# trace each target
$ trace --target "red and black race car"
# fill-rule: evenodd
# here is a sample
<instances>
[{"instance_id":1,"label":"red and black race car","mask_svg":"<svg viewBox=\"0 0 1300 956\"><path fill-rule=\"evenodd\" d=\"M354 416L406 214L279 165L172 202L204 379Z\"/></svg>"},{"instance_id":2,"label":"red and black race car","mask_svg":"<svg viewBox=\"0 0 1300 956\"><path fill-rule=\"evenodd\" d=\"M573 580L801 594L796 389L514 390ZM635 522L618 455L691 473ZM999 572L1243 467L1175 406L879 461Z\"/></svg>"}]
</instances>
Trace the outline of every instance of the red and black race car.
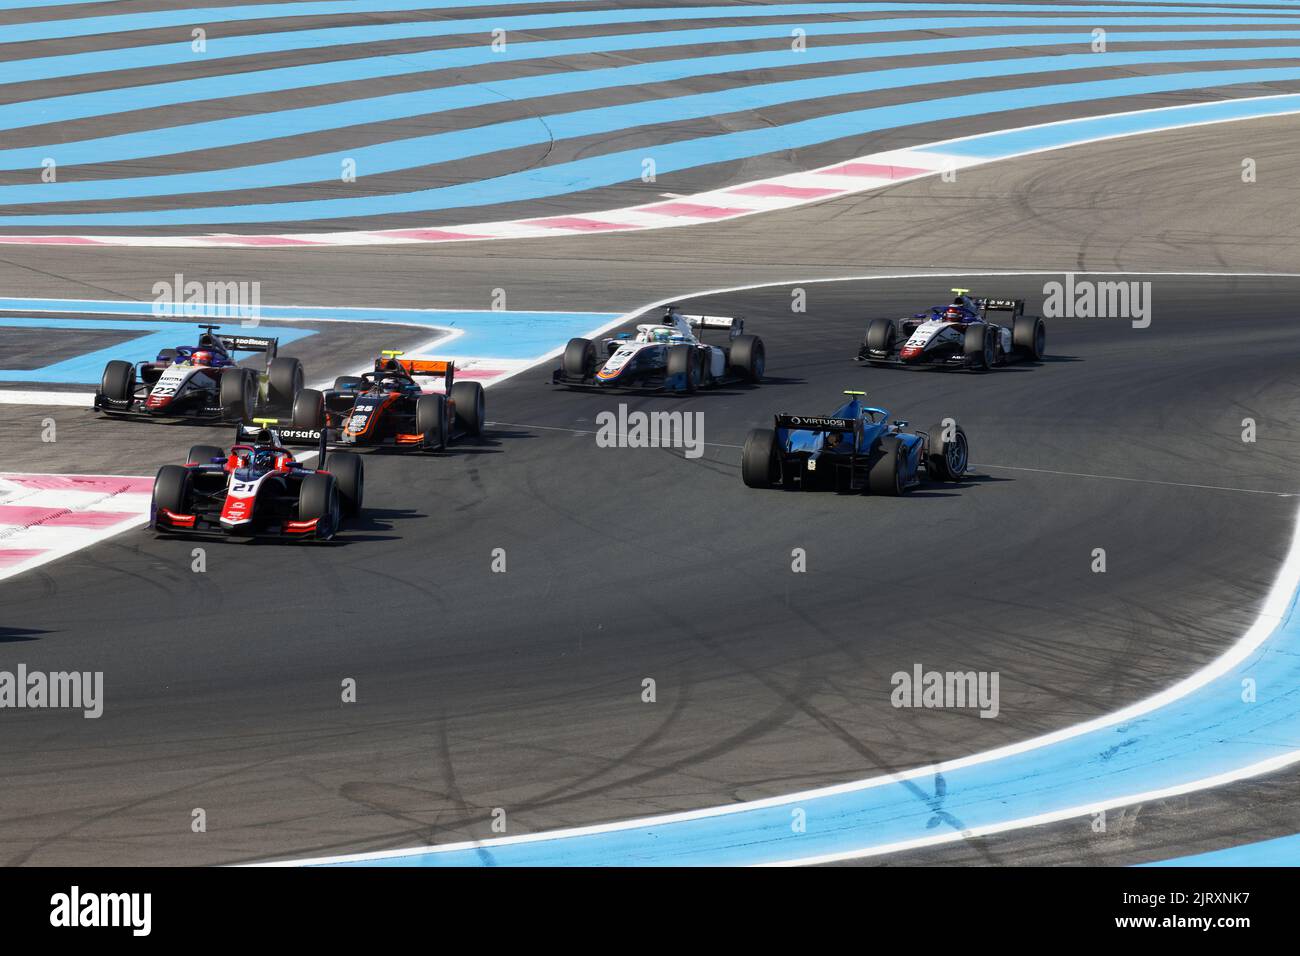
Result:
<instances>
[{"instance_id":1,"label":"red and black race car","mask_svg":"<svg viewBox=\"0 0 1300 956\"><path fill-rule=\"evenodd\" d=\"M333 388L323 392L305 388L294 403L293 428L280 431L283 439L297 443L313 443L322 438L337 446L385 446L412 450L443 451L451 441L483 433L485 410L483 386L476 382L454 382L455 368L453 361L401 358L402 352L388 350L375 361L374 370L359 376L338 377ZM436 391L437 379L443 383L443 391Z\"/></svg>"}]
</instances>

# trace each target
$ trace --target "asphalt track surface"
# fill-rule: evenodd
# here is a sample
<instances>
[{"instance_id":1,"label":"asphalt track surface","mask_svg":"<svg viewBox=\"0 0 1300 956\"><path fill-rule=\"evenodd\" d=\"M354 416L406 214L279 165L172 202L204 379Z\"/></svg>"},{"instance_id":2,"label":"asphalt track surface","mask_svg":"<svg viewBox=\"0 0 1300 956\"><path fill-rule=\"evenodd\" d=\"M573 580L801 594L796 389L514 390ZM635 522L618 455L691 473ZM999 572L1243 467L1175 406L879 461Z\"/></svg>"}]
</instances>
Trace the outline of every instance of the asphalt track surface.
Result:
<instances>
[{"instance_id":1,"label":"asphalt track surface","mask_svg":"<svg viewBox=\"0 0 1300 956\"><path fill-rule=\"evenodd\" d=\"M1150 276L1156 319L1143 331L1122 320L1052 320L1048 362L978 376L865 370L851 362L867 314L903 314L959 285L1039 301L1045 276L894 279L814 284L802 280L850 275L1016 269L1293 272L1300 221L1286 197L1298 173L1294 119L1232 124L1087 146L722 226L548 243L502 242L487 247L297 252L4 249L0 263L5 288L28 295L136 297L177 269L263 281L264 302L485 308L493 287L507 286L513 307L629 310L671 296L716 313L741 312L769 344L769 383L684 398L595 396L551 390L538 367L490 390L488 439L433 459L368 456L368 517L332 548L207 543L207 573L190 572L190 544L133 532L3 584L0 665L106 671L107 711L98 722L59 712L10 712L1 744L0 859L9 864L224 863L488 838L493 808L505 808L513 834L773 795L988 749L1108 712L1170 684L1221 652L1247 626L1285 551L1294 515L1296 279ZM954 413L970 431L976 468L970 481L893 500L747 490L738 481L738 444L775 411L828 412L842 388L856 388L918 426ZM873 862L1138 862L1294 832L1293 772L1143 808L1101 836L1082 821ZM100 422L81 410L7 407L0 435L14 469L145 474L219 432ZM1002 672L1002 716L890 708L890 674L916 664ZM597 449L594 416L622 400L632 409L702 411L708 449L698 460L667 449ZM688 299L694 291L785 279L807 290L807 312L790 312L790 285ZM1243 154L1268 173L1248 187L1238 178ZM358 704L339 704L342 679L357 680ZM790 573L794 547L808 549L808 573ZM59 442L39 441L44 416L57 419ZM1242 418L1257 420L1260 441L1241 443ZM1090 573L1094 547L1107 549L1108 573ZM507 573L490 572L491 549L506 549ZM208 833L190 833L191 811L207 811ZM641 702L643 679L656 680L658 703Z\"/></svg>"}]
</instances>

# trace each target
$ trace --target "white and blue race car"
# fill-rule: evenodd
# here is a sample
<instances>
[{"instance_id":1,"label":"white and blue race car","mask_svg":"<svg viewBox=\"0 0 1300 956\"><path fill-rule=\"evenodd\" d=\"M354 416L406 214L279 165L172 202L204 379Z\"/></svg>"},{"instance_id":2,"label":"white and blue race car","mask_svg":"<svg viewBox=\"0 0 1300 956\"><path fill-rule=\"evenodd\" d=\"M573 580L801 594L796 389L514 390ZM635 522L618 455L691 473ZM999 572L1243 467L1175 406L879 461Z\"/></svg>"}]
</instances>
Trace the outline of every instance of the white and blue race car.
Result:
<instances>
[{"instance_id":1,"label":"white and blue race car","mask_svg":"<svg viewBox=\"0 0 1300 956\"><path fill-rule=\"evenodd\" d=\"M899 320L874 319L869 324L855 360L874 366L925 366L987 370L1017 360L1038 361L1043 358L1045 347L1045 326L1041 317L1024 315L1024 299L972 298L969 289L954 288L954 301ZM1009 319L999 318L1002 313L1009 313Z\"/></svg>"}]
</instances>

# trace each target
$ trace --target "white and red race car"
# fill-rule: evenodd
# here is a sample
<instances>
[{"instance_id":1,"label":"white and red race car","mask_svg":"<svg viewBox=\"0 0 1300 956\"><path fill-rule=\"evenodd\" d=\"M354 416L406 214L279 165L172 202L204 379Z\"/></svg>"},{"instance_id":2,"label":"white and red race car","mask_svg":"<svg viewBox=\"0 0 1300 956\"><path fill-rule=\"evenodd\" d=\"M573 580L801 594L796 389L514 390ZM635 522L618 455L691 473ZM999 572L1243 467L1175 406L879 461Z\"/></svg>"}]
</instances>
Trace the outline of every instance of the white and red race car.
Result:
<instances>
[{"instance_id":1,"label":"white and red race car","mask_svg":"<svg viewBox=\"0 0 1300 956\"><path fill-rule=\"evenodd\" d=\"M1024 299L972 298L969 289L955 288L953 302L898 320L874 319L869 324L855 360L874 366L931 366L956 368L989 369L1015 361L1038 361L1043 358L1045 347L1045 325L1041 317L1024 315Z\"/></svg>"},{"instance_id":2,"label":"white and red race car","mask_svg":"<svg viewBox=\"0 0 1300 956\"><path fill-rule=\"evenodd\" d=\"M604 339L600 345L584 337L569 340L560 367L553 372L552 384L598 390L654 390L692 392L698 388L742 382L758 383L765 372L765 347L760 337L744 333L744 319L725 316L683 315L676 306L668 306L659 322L638 324L634 333ZM698 336L708 330L727 331L727 343L724 347L706 343Z\"/></svg>"},{"instance_id":3,"label":"white and red race car","mask_svg":"<svg viewBox=\"0 0 1300 956\"><path fill-rule=\"evenodd\" d=\"M361 513L363 490L363 466L359 455L343 452L328 452L322 438L316 468L309 468L285 449L274 419L256 419L256 426L236 425L236 442L228 452L217 446L199 445L191 447L186 465L163 465L154 481L150 525L158 534L217 535L240 537L268 536L312 540L329 540L337 534L345 519Z\"/></svg>"}]
</instances>

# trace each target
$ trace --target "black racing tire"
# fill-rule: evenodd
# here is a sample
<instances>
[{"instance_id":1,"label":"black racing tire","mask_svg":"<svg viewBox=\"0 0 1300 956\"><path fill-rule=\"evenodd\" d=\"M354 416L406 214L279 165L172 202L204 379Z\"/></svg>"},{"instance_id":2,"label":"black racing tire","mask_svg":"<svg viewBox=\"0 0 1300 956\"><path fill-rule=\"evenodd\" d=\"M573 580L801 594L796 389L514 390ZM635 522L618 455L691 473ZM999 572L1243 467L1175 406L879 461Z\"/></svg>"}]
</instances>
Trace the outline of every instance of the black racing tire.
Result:
<instances>
[{"instance_id":1,"label":"black racing tire","mask_svg":"<svg viewBox=\"0 0 1300 956\"><path fill-rule=\"evenodd\" d=\"M748 488L771 488L780 481L780 468L777 453L777 445L776 432L772 429L754 429L749 432L742 453L742 480Z\"/></svg>"},{"instance_id":2,"label":"black racing tire","mask_svg":"<svg viewBox=\"0 0 1300 956\"><path fill-rule=\"evenodd\" d=\"M1029 361L1041 361L1045 353L1045 324L1040 316L1016 315L1012 332L1013 346L1019 355Z\"/></svg>"},{"instance_id":3,"label":"black racing tire","mask_svg":"<svg viewBox=\"0 0 1300 956\"><path fill-rule=\"evenodd\" d=\"M952 441L944 441L944 435L946 430L942 422L932 425L928 432L928 442L926 466L928 475L935 481L959 481L969 469L969 444L964 429L959 425L954 425Z\"/></svg>"},{"instance_id":4,"label":"black racing tire","mask_svg":"<svg viewBox=\"0 0 1300 956\"><path fill-rule=\"evenodd\" d=\"M226 458L226 452L222 447L199 444L191 447L187 457L187 464L211 464L213 458Z\"/></svg>"},{"instance_id":5,"label":"black racing tire","mask_svg":"<svg viewBox=\"0 0 1300 956\"><path fill-rule=\"evenodd\" d=\"M104 397L119 401L130 401L134 396L136 381L136 367L129 362L120 360L114 360L107 363L101 381L100 392Z\"/></svg>"},{"instance_id":6,"label":"black racing tire","mask_svg":"<svg viewBox=\"0 0 1300 956\"><path fill-rule=\"evenodd\" d=\"M974 323L967 327L964 338L964 353L968 360L970 367L983 370L991 369L996 361L996 332L984 323Z\"/></svg>"},{"instance_id":7,"label":"black racing tire","mask_svg":"<svg viewBox=\"0 0 1300 956\"><path fill-rule=\"evenodd\" d=\"M902 444L896 437L888 436L880 439L868 467L867 484L870 495L901 496L904 491L902 470L903 466Z\"/></svg>"},{"instance_id":8,"label":"black racing tire","mask_svg":"<svg viewBox=\"0 0 1300 956\"><path fill-rule=\"evenodd\" d=\"M457 428L468 435L477 437L482 434L485 418L485 402L483 385L478 382L455 382L452 387L450 395L454 408Z\"/></svg>"},{"instance_id":9,"label":"black racing tire","mask_svg":"<svg viewBox=\"0 0 1300 956\"><path fill-rule=\"evenodd\" d=\"M305 376L301 363L296 358L276 356L272 361L268 371L269 385L269 400L272 405L289 410L293 408L294 402L304 386Z\"/></svg>"},{"instance_id":10,"label":"black racing tire","mask_svg":"<svg viewBox=\"0 0 1300 956\"><path fill-rule=\"evenodd\" d=\"M697 382L700 388L706 387L712 384L712 354L711 349L702 349L697 349L698 355L698 361Z\"/></svg>"},{"instance_id":11,"label":"black racing tire","mask_svg":"<svg viewBox=\"0 0 1300 956\"><path fill-rule=\"evenodd\" d=\"M751 383L761 382L765 373L765 346L760 336L746 334L739 335L732 341L728 355L728 364L731 371Z\"/></svg>"},{"instance_id":12,"label":"black racing tire","mask_svg":"<svg viewBox=\"0 0 1300 956\"><path fill-rule=\"evenodd\" d=\"M423 436L422 447L426 450L444 450L447 443L447 413L445 396L437 394L420 395L416 402L416 431Z\"/></svg>"},{"instance_id":13,"label":"black racing tire","mask_svg":"<svg viewBox=\"0 0 1300 956\"><path fill-rule=\"evenodd\" d=\"M681 390L687 393L694 392L698 384L698 377L699 365L695 347L688 345L676 345L668 347L665 370L666 376L670 379L679 378L683 383Z\"/></svg>"},{"instance_id":14,"label":"black racing tire","mask_svg":"<svg viewBox=\"0 0 1300 956\"><path fill-rule=\"evenodd\" d=\"M154 482L151 513L156 515L157 510L164 508L175 513L184 514L189 513L190 470L179 465L164 465L159 470Z\"/></svg>"},{"instance_id":15,"label":"black racing tire","mask_svg":"<svg viewBox=\"0 0 1300 956\"><path fill-rule=\"evenodd\" d=\"M863 341L863 349L867 351L882 352L888 353L892 352L897 338L897 327L894 321L889 319L874 319L868 325Z\"/></svg>"},{"instance_id":16,"label":"black racing tire","mask_svg":"<svg viewBox=\"0 0 1300 956\"><path fill-rule=\"evenodd\" d=\"M236 367L230 368L223 372L220 381L220 394L219 403L227 418L242 422L250 421L256 410L258 390L255 373L250 369Z\"/></svg>"},{"instance_id":17,"label":"black racing tire","mask_svg":"<svg viewBox=\"0 0 1300 956\"><path fill-rule=\"evenodd\" d=\"M325 538L332 537L338 527L341 505L337 483L332 474L316 472L305 477L300 487L298 506L298 520L303 521L316 519L327 526L322 530L318 523L318 535Z\"/></svg>"},{"instance_id":18,"label":"black racing tire","mask_svg":"<svg viewBox=\"0 0 1300 956\"><path fill-rule=\"evenodd\" d=\"M363 506L364 484L364 472L362 458L358 455L346 452L330 452L327 459L327 470L334 477L341 502L342 513L350 517L358 516Z\"/></svg>"},{"instance_id":19,"label":"black racing tire","mask_svg":"<svg viewBox=\"0 0 1300 956\"><path fill-rule=\"evenodd\" d=\"M346 390L354 388L362 384L362 378L359 376L339 376L334 381L333 390Z\"/></svg>"},{"instance_id":20,"label":"black racing tire","mask_svg":"<svg viewBox=\"0 0 1300 956\"><path fill-rule=\"evenodd\" d=\"M325 427L325 405L323 393L319 390L305 388L300 390L293 403L291 415L292 423L295 428L312 429L319 429Z\"/></svg>"},{"instance_id":21,"label":"black racing tire","mask_svg":"<svg viewBox=\"0 0 1300 956\"><path fill-rule=\"evenodd\" d=\"M596 367L596 346L591 340L583 338L571 338L567 344L564 352L562 367L565 378L584 379L591 377L595 373Z\"/></svg>"}]
</instances>

